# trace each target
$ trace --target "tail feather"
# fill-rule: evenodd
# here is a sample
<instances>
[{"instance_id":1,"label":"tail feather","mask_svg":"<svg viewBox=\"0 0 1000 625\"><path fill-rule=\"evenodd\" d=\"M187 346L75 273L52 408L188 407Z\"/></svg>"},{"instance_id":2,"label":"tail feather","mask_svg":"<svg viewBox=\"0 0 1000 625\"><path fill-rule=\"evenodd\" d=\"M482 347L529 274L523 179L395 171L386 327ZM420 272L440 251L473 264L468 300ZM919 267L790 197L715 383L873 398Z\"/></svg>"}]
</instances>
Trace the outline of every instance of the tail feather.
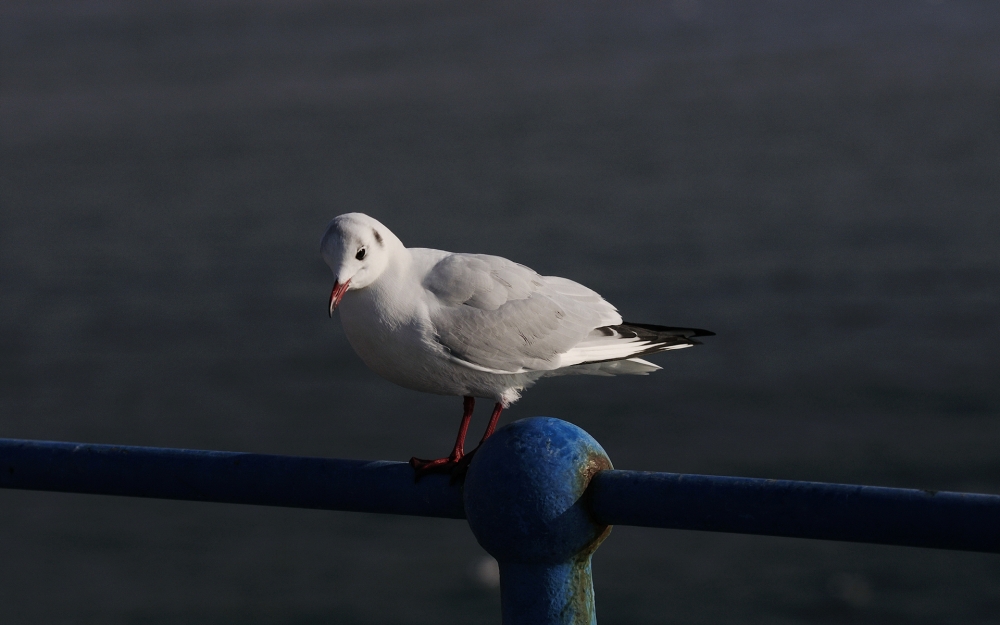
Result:
<instances>
[{"instance_id":1,"label":"tail feather","mask_svg":"<svg viewBox=\"0 0 1000 625\"><path fill-rule=\"evenodd\" d=\"M636 333L640 338L651 337L668 337L668 336L689 338L707 336L714 336L716 333L703 329L661 326L656 325L635 323L627 321L618 326L609 326L617 329L619 328L628 329ZM697 342L693 344L701 344Z\"/></svg>"},{"instance_id":2,"label":"tail feather","mask_svg":"<svg viewBox=\"0 0 1000 625\"><path fill-rule=\"evenodd\" d=\"M559 369L551 375L569 375L580 374L604 376L611 377L619 375L647 375L661 369L660 366L640 358L629 358L619 360L585 363Z\"/></svg>"},{"instance_id":3,"label":"tail feather","mask_svg":"<svg viewBox=\"0 0 1000 625\"><path fill-rule=\"evenodd\" d=\"M683 328L624 322L622 324L599 327L594 330L590 336L565 355L567 366L613 362L674 349L687 348L701 343L693 337L712 336L714 332L693 328Z\"/></svg>"}]
</instances>

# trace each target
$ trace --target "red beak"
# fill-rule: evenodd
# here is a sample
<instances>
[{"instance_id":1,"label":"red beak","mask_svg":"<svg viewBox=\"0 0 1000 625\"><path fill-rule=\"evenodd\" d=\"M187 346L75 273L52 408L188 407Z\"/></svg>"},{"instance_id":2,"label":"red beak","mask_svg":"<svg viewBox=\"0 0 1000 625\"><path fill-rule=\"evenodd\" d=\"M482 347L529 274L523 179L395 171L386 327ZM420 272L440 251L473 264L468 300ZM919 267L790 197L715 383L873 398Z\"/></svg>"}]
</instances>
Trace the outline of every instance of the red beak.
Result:
<instances>
[{"instance_id":1,"label":"red beak","mask_svg":"<svg viewBox=\"0 0 1000 625\"><path fill-rule=\"evenodd\" d=\"M348 288L350 281L349 279L342 284L335 281L330 297L329 304L329 316L332 317L334 312L335 311Z\"/></svg>"}]
</instances>

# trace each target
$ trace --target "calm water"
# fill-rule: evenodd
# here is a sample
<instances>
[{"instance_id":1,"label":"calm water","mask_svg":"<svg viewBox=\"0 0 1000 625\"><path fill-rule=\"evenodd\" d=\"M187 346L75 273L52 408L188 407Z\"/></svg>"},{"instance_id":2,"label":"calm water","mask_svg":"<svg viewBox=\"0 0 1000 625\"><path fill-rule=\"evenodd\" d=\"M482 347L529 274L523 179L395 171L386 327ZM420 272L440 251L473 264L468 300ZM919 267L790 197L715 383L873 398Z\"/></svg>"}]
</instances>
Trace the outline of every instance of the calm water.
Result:
<instances>
[{"instance_id":1,"label":"calm water","mask_svg":"<svg viewBox=\"0 0 1000 625\"><path fill-rule=\"evenodd\" d=\"M324 309L332 280L318 256L318 239L331 216L357 210L377 216L409 245L498 254L598 289L633 321L712 328L719 334L700 348L656 357L666 370L647 378L545 380L506 414L506 420L542 414L572 420L601 440L617 467L1000 492L1000 6L991 2L676 2L653 3L185 2L2 3L0 27L0 436L401 460L447 452L460 416L460 401L398 389L366 370ZM24 492L0 492L0 624L499 623L499 596L473 573L484 555L463 522ZM1000 558L987 555L618 527L594 558L600 623L990 623L1000 614Z\"/></svg>"}]
</instances>

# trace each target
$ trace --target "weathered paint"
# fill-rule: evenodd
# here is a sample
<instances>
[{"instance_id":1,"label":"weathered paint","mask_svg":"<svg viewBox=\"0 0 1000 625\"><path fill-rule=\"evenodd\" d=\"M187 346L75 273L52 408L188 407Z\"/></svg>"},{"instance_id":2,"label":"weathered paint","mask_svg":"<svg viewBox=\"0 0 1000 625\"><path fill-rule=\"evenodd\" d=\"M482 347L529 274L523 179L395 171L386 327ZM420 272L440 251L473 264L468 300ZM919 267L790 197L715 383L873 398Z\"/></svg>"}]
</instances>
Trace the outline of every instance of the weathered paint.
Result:
<instances>
[{"instance_id":1,"label":"weathered paint","mask_svg":"<svg viewBox=\"0 0 1000 625\"><path fill-rule=\"evenodd\" d=\"M592 476L600 471L612 468L606 453L592 437L574 425L555 419L540 417L515 422L498 431L484 443L471 464L465 482L466 517L480 544L499 561L501 576L501 605L504 625L582 625L596 622L590 557L611 530L609 525L595 521L583 499Z\"/></svg>"}]
</instances>

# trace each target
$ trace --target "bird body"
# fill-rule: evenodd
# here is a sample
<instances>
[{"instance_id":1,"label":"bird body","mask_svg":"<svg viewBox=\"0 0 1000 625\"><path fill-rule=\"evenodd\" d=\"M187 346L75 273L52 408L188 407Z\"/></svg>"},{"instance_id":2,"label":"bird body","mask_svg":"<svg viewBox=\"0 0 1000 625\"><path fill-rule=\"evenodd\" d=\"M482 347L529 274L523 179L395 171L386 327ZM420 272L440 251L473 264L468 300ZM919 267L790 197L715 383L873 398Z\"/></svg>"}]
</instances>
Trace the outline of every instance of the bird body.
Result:
<instances>
[{"instance_id":1,"label":"bird body","mask_svg":"<svg viewBox=\"0 0 1000 625\"><path fill-rule=\"evenodd\" d=\"M384 225L365 215L354 213L333 219L323 240L322 251L339 284L351 283L339 303L342 325L350 344L369 368L390 381L410 389L438 394L490 398L507 406L516 401L522 391L544 376L574 374L608 375L647 374L660 368L636 355L687 347L698 343L691 338L708 333L692 329L667 328L641 336L634 330L656 326L624 325L618 311L593 290L564 278L540 275L529 268L497 256L455 253L423 248L406 248ZM362 278L368 283L357 286L352 271L367 260L374 264L379 256L378 271ZM356 260L359 249L365 249L364 260Z\"/></svg>"},{"instance_id":2,"label":"bird body","mask_svg":"<svg viewBox=\"0 0 1000 625\"><path fill-rule=\"evenodd\" d=\"M695 337L713 334L704 330L625 323L616 309L593 290L565 278L539 275L532 269L498 256L458 253L422 248L408 248L380 222L362 213L349 213L332 219L321 242L321 254L336 278L328 312L339 307L344 331L353 348L369 368L398 385L418 391L466 397L465 412L456 447L450 459L410 461L418 468L455 465L463 455L464 436L476 397L489 398L497 402L486 436L491 433L501 410L519 399L521 392L543 377L570 374L608 375L647 374L660 368L638 356L696 345Z\"/></svg>"}]
</instances>

